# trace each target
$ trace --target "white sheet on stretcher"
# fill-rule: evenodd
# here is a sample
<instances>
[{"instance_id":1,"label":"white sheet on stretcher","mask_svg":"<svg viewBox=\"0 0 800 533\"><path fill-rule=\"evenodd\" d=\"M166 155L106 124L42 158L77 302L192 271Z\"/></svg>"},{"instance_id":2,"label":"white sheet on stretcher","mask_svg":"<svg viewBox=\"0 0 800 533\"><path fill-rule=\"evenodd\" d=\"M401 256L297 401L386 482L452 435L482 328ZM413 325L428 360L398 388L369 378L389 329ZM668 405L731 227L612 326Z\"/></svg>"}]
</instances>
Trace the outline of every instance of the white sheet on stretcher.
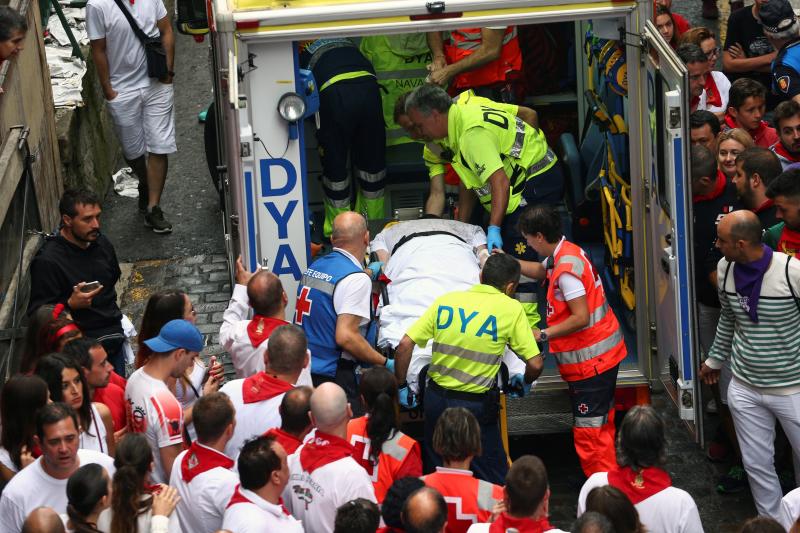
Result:
<instances>
[{"instance_id":1,"label":"white sheet on stretcher","mask_svg":"<svg viewBox=\"0 0 800 533\"><path fill-rule=\"evenodd\" d=\"M479 282L479 264L471 244L467 244L450 235L432 235L413 238L395 250L384 267L384 272L391 281L387 287L389 305L382 306L379 313L380 325L378 345L396 347L405 333L411 326L439 296L449 292L466 290ZM407 380L412 391L418 392L417 382L420 370L431 361L431 342L424 348L415 347L407 376ZM514 353L507 349L504 360L511 374L524 373L525 365Z\"/></svg>"}]
</instances>

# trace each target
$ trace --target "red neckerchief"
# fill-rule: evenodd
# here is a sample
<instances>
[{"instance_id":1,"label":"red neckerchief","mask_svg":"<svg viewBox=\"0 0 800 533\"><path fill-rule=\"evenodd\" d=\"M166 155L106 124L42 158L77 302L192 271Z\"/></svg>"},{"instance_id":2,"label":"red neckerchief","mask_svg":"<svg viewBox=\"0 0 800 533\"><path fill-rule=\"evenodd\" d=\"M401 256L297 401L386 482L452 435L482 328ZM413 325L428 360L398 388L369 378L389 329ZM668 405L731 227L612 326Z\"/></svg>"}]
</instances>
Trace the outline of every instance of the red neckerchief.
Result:
<instances>
[{"instance_id":1,"label":"red neckerchief","mask_svg":"<svg viewBox=\"0 0 800 533\"><path fill-rule=\"evenodd\" d=\"M302 443L302 441L293 435L286 432L279 428L272 428L263 435L274 437L277 442L280 443L288 455L292 455Z\"/></svg>"},{"instance_id":2,"label":"red neckerchief","mask_svg":"<svg viewBox=\"0 0 800 533\"><path fill-rule=\"evenodd\" d=\"M727 184L727 178L722 172L718 170L716 180L713 190L707 194L701 195L694 195L692 198L693 203L714 199L720 196L724 191Z\"/></svg>"},{"instance_id":3,"label":"red neckerchief","mask_svg":"<svg viewBox=\"0 0 800 533\"><path fill-rule=\"evenodd\" d=\"M752 130L747 130L755 142L759 138L764 135L766 130L770 126L763 120L759 123L758 127ZM741 125L739 125L733 117L727 111L724 118L725 124L731 129L739 128L744 129Z\"/></svg>"},{"instance_id":4,"label":"red neckerchief","mask_svg":"<svg viewBox=\"0 0 800 533\"><path fill-rule=\"evenodd\" d=\"M700 97L701 96L696 96L698 97L693 97L690 101L690 110L697 110L697 106L699 105Z\"/></svg>"},{"instance_id":5,"label":"red neckerchief","mask_svg":"<svg viewBox=\"0 0 800 533\"><path fill-rule=\"evenodd\" d=\"M227 504L226 509L236 504L243 503L253 503L241 493L240 490L241 485L237 485L231 499Z\"/></svg>"},{"instance_id":6,"label":"red neckerchief","mask_svg":"<svg viewBox=\"0 0 800 533\"><path fill-rule=\"evenodd\" d=\"M778 251L782 252L793 257L800 255L800 233L794 231L789 229L784 225L784 226L778 241Z\"/></svg>"},{"instance_id":7,"label":"red neckerchief","mask_svg":"<svg viewBox=\"0 0 800 533\"><path fill-rule=\"evenodd\" d=\"M302 469L310 474L315 470L328 464L347 457L352 457L355 452L354 448L345 440L333 435L317 431L314 439L305 444L300 453L300 462Z\"/></svg>"},{"instance_id":8,"label":"red neckerchief","mask_svg":"<svg viewBox=\"0 0 800 533\"><path fill-rule=\"evenodd\" d=\"M788 152L783 144L779 141L773 145L772 149L774 150L776 154L792 162L800 162L800 159L799 159L792 155Z\"/></svg>"},{"instance_id":9,"label":"red neckerchief","mask_svg":"<svg viewBox=\"0 0 800 533\"><path fill-rule=\"evenodd\" d=\"M31 448L31 453L32 457L36 459L42 455L42 451L40 446L38 444L34 444Z\"/></svg>"},{"instance_id":10,"label":"red neckerchief","mask_svg":"<svg viewBox=\"0 0 800 533\"><path fill-rule=\"evenodd\" d=\"M722 102L720 92L717 87L715 80L711 72L709 72L706 77L704 88L706 92L706 102L707 106L722 107Z\"/></svg>"},{"instance_id":11,"label":"red neckerchief","mask_svg":"<svg viewBox=\"0 0 800 533\"><path fill-rule=\"evenodd\" d=\"M271 399L292 389L292 385L284 381L268 375L264 371L244 379L242 387L243 403L248 404Z\"/></svg>"},{"instance_id":12,"label":"red neckerchief","mask_svg":"<svg viewBox=\"0 0 800 533\"><path fill-rule=\"evenodd\" d=\"M608 480L609 484L621 490L630 500L635 505L671 486L671 479L668 473L662 469L655 467L646 468L638 472L629 467L617 467L617 469L608 472Z\"/></svg>"},{"instance_id":13,"label":"red neckerchief","mask_svg":"<svg viewBox=\"0 0 800 533\"><path fill-rule=\"evenodd\" d=\"M162 490L162 488L161 484L148 484L144 486L144 492L148 494L155 495L159 494Z\"/></svg>"},{"instance_id":14,"label":"red neckerchief","mask_svg":"<svg viewBox=\"0 0 800 533\"><path fill-rule=\"evenodd\" d=\"M372 303L373 309L377 309L379 304L381 295L380 291L378 292L372 292ZM382 283L386 286L391 283L391 279L390 279L383 273L381 273L376 281Z\"/></svg>"},{"instance_id":15,"label":"red neckerchief","mask_svg":"<svg viewBox=\"0 0 800 533\"><path fill-rule=\"evenodd\" d=\"M521 533L542 533L554 529L546 516L540 519L520 518L516 518L509 516L505 511L491 524L489 529L490 533L504 533L510 529L514 529Z\"/></svg>"},{"instance_id":16,"label":"red neckerchief","mask_svg":"<svg viewBox=\"0 0 800 533\"><path fill-rule=\"evenodd\" d=\"M247 332L250 340L253 347L257 347L269 337L273 330L282 325L288 324L287 321L270 317L266 317L259 315L255 315L251 321L247 324Z\"/></svg>"},{"instance_id":17,"label":"red neckerchief","mask_svg":"<svg viewBox=\"0 0 800 533\"><path fill-rule=\"evenodd\" d=\"M731 116L729 112L726 111L726 113L724 116L724 123L731 129L740 128L740 126L736 123L735 119Z\"/></svg>"},{"instance_id":18,"label":"red neckerchief","mask_svg":"<svg viewBox=\"0 0 800 533\"><path fill-rule=\"evenodd\" d=\"M774 206L774 202L773 200L768 198L758 207L754 209L753 210L754 213L758 213L770 208Z\"/></svg>"},{"instance_id":19,"label":"red neckerchief","mask_svg":"<svg viewBox=\"0 0 800 533\"><path fill-rule=\"evenodd\" d=\"M221 452L200 445L195 441L189 448L181 463L181 472L184 482L189 483L197 476L214 468L220 467L226 469L230 469L234 466L234 461Z\"/></svg>"}]
</instances>

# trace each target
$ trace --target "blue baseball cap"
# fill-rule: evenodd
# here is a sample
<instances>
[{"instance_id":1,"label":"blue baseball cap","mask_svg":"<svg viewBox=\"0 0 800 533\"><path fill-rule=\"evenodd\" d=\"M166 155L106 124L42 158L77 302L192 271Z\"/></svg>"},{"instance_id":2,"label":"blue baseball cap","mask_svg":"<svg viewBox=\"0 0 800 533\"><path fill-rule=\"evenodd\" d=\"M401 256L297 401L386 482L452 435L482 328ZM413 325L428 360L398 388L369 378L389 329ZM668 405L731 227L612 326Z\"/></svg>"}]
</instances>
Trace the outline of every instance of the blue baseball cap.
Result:
<instances>
[{"instance_id":1,"label":"blue baseball cap","mask_svg":"<svg viewBox=\"0 0 800 533\"><path fill-rule=\"evenodd\" d=\"M161 329L158 336L144 341L147 346L156 353L166 353L181 348L194 352L200 352L204 347L202 335L195 325L184 319L175 319L165 324Z\"/></svg>"}]
</instances>

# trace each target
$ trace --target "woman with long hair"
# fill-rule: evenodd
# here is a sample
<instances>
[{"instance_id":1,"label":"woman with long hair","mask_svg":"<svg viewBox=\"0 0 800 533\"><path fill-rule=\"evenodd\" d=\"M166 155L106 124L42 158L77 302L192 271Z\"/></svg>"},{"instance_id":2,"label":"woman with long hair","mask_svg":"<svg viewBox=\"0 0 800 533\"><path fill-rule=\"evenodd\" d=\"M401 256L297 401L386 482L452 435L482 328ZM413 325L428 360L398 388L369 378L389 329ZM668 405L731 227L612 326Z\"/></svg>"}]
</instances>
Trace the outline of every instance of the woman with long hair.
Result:
<instances>
[{"instance_id":1,"label":"woman with long hair","mask_svg":"<svg viewBox=\"0 0 800 533\"><path fill-rule=\"evenodd\" d=\"M0 477L5 481L10 480L18 471L32 463L40 454L39 448L35 444L33 438L36 433L35 420L35 415L38 409L45 406L49 400L49 394L47 384L38 376L16 375L7 381L0 392L0 450Z\"/></svg>"},{"instance_id":2,"label":"woman with long hair","mask_svg":"<svg viewBox=\"0 0 800 533\"><path fill-rule=\"evenodd\" d=\"M20 373L27 374L34 372L38 361L44 355L54 352L60 352L64 345L71 340L82 337L82 332L68 311L63 304L52 305L48 304L39 307L31 314L25 339L25 345L20 364Z\"/></svg>"},{"instance_id":3,"label":"woman with long hair","mask_svg":"<svg viewBox=\"0 0 800 533\"><path fill-rule=\"evenodd\" d=\"M113 477L112 486L111 513L103 513L99 520L98 527L101 531L112 533L182 533L177 516L174 510L179 498L175 489L166 485L150 486L150 476L153 464L153 454L145 436L139 432L125 435L118 445L114 463L116 471Z\"/></svg>"},{"instance_id":4,"label":"woman with long hair","mask_svg":"<svg viewBox=\"0 0 800 533\"><path fill-rule=\"evenodd\" d=\"M67 498L67 530L76 533L101 533L97 526L98 518L101 512L110 506L112 486L110 477L104 467L98 464L89 464L82 466L71 475L67 482L66 492Z\"/></svg>"},{"instance_id":5,"label":"woman with long hair","mask_svg":"<svg viewBox=\"0 0 800 533\"><path fill-rule=\"evenodd\" d=\"M373 367L363 373L359 387L362 403L365 407L367 414L348 423L347 439L356 449L355 459L365 468L372 478L378 504L382 502L387 492L396 479L408 476L418 477L422 475L420 447L416 441L399 430L398 415L398 392L397 383L393 373L384 367Z\"/></svg>"},{"instance_id":6,"label":"woman with long hair","mask_svg":"<svg viewBox=\"0 0 800 533\"><path fill-rule=\"evenodd\" d=\"M110 411L106 405L92 402L82 369L78 363L70 357L62 354L50 354L40 359L36 369L36 375L40 376L47 384L51 400L55 402L64 402L74 408L77 413L81 427L80 442L79 448L95 450L114 457L115 445L113 435L113 422Z\"/></svg>"},{"instance_id":7,"label":"woman with long hair","mask_svg":"<svg viewBox=\"0 0 800 533\"><path fill-rule=\"evenodd\" d=\"M138 348L135 363L136 368L143 366L149 358L152 352L143 341L157 336L164 325L171 320L182 319L194 323L196 319L196 312L188 295L181 290L167 290L155 293L148 300L143 316L137 340ZM189 441L196 439L191 416L193 403L202 396L217 391L221 385L223 369L221 365L216 363L216 358L212 356L208 369L200 358L196 357L184 375L177 379L169 378L166 383L181 404L184 414L184 424Z\"/></svg>"},{"instance_id":8,"label":"woman with long hair","mask_svg":"<svg viewBox=\"0 0 800 533\"><path fill-rule=\"evenodd\" d=\"M678 34L675 28L674 20L671 11L666 7L662 5L656 5L655 12L654 23L657 29L666 42L674 49L677 48Z\"/></svg>"},{"instance_id":9,"label":"woman with long hair","mask_svg":"<svg viewBox=\"0 0 800 533\"><path fill-rule=\"evenodd\" d=\"M736 157L746 149L754 146L754 141L748 132L740 128L733 128L720 133L717 139L717 156L719 173L723 174L729 183L736 173Z\"/></svg>"},{"instance_id":10,"label":"woman with long hair","mask_svg":"<svg viewBox=\"0 0 800 533\"><path fill-rule=\"evenodd\" d=\"M612 523L616 533L647 533L646 528L641 524L637 510L625 494L617 488L610 485L593 488L589 493L586 500L586 512L593 511L606 516Z\"/></svg>"}]
</instances>

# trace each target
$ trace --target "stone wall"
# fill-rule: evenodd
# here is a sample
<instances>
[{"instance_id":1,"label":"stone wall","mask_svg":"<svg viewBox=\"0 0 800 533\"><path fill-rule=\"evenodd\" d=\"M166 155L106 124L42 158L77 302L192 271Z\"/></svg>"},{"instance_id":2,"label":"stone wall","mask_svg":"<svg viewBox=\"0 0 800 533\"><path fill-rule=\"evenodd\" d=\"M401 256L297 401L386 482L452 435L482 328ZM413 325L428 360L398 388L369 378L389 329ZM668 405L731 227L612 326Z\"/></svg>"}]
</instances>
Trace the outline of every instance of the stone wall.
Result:
<instances>
[{"instance_id":1,"label":"stone wall","mask_svg":"<svg viewBox=\"0 0 800 533\"><path fill-rule=\"evenodd\" d=\"M103 197L107 193L111 183L111 176L124 162L110 117L105 108L105 102L88 46L81 48L87 61L87 72L83 79L83 90L84 106L73 109L57 109L56 114L56 129L65 187L87 187Z\"/></svg>"}]
</instances>

